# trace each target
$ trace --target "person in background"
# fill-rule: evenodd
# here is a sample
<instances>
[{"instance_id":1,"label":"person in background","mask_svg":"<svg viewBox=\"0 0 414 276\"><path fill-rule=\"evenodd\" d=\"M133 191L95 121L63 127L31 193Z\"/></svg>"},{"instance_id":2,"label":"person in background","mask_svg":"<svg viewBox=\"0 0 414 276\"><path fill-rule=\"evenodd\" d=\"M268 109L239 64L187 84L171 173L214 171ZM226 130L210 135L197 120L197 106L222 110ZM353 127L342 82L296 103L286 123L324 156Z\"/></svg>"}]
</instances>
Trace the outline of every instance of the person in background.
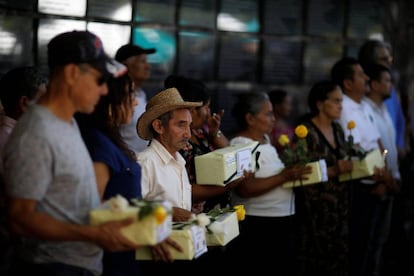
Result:
<instances>
[{"instance_id":1,"label":"person in background","mask_svg":"<svg viewBox=\"0 0 414 276\"><path fill-rule=\"evenodd\" d=\"M295 213L295 200L292 188L283 188L282 184L288 181L293 181L307 178L306 174L311 173L311 167L299 165L285 167L275 148L270 142L269 135L274 125L275 119L272 105L267 94L251 92L239 95L233 108L232 113L239 127L239 131L235 137L230 140L230 145L245 144L256 141L260 143L257 150L260 154L258 160L258 168L255 172L255 176L247 179L230 192L232 205L244 205L246 212L245 219L240 222L240 236L228 247L231 267L243 264L253 264L264 271L274 271L278 275L291 275L293 269L293 217Z\"/></svg>"},{"instance_id":2,"label":"person in background","mask_svg":"<svg viewBox=\"0 0 414 276\"><path fill-rule=\"evenodd\" d=\"M115 54L115 59L127 66L129 75L134 83L134 92L138 103L135 107L132 120L127 124L121 125L121 134L124 140L130 149L134 151L136 155L148 146L148 142L139 137L136 132L136 123L141 114L145 111L145 107L147 103L147 97L145 92L142 87L145 82L151 77L151 66L147 60L147 55L154 54L157 50L154 48L145 49L137 45L127 44L120 47Z\"/></svg>"},{"instance_id":3,"label":"person in background","mask_svg":"<svg viewBox=\"0 0 414 276\"><path fill-rule=\"evenodd\" d=\"M122 235L121 228L132 223L132 218L96 226L88 225L90 210L99 206L100 200L93 165L87 149L81 137L78 126L73 116L77 112L92 113L101 96L108 94L106 80L110 75L118 76L126 71L125 66L108 57L103 48L101 40L92 32L76 30L59 34L48 43L47 52L50 75L46 93L20 117L4 149L4 160L6 194L8 198L8 221L13 233L25 239L25 259L15 266L14 275L100 275L102 271L102 259L103 249L117 251L136 249L140 246L133 243Z\"/></svg>"},{"instance_id":4,"label":"person in background","mask_svg":"<svg viewBox=\"0 0 414 276\"><path fill-rule=\"evenodd\" d=\"M365 71L370 64L380 64L390 69L392 83L390 96L384 102L391 117L395 132L396 137L395 139L397 146L399 158L401 161L405 156L407 152L406 133L406 120L402 106L400 96L398 92L396 80L392 70L392 63L393 61L391 45L383 41L371 39L367 41L359 48L358 59Z\"/></svg>"},{"instance_id":5,"label":"person in background","mask_svg":"<svg viewBox=\"0 0 414 276\"><path fill-rule=\"evenodd\" d=\"M120 125L129 123L133 114L134 108L137 104L131 80L126 72L125 74L117 78L109 78L107 83L108 87L108 94L100 99L93 113L89 114L76 113L76 118L81 130L82 136L94 163L94 167L98 185L98 190L102 199L107 200L120 194L129 201L133 199L141 199L141 168L136 161L135 153L131 151L121 137L119 128ZM141 275L139 264L135 259L135 250L120 252L111 252L105 251L103 259L103 275L109 276L116 275L134 275L136 276ZM164 252L169 258L163 261L172 261L168 249ZM177 246L172 240L168 239L164 242ZM160 253L160 260L166 255ZM159 248L163 249L164 247L160 245Z\"/></svg>"},{"instance_id":6,"label":"person in background","mask_svg":"<svg viewBox=\"0 0 414 276\"><path fill-rule=\"evenodd\" d=\"M5 114L0 116L0 156L5 144L17 121L26 110L30 104L36 101L40 96L46 92L47 79L39 73L36 67L32 66L24 66L18 67L12 69L2 76L0 80L0 100L3 106ZM2 160L0 158L0 173L3 172Z\"/></svg>"},{"instance_id":7,"label":"person in background","mask_svg":"<svg viewBox=\"0 0 414 276\"><path fill-rule=\"evenodd\" d=\"M290 124L288 120L292 110L292 96L288 94L288 92L282 89L275 89L268 92L269 98L273 106L273 110L275 118L275 124L270 134L271 143L275 146L279 154L283 152L283 148L278 141L280 135L285 134L291 139L294 134L294 128Z\"/></svg>"},{"instance_id":8,"label":"person in background","mask_svg":"<svg viewBox=\"0 0 414 276\"><path fill-rule=\"evenodd\" d=\"M382 236L386 231L388 218L381 216L382 201L387 192L392 176L386 168L376 168L373 176L359 180L354 181L351 185L350 252L351 259L350 263L351 275L362 276L378 275L378 270L380 267L380 253L382 249ZM360 146L364 151L368 152L376 149L384 153L384 148L379 131L372 120L374 116L371 109L363 99L369 91L368 83L369 79L357 59L349 57L344 57L336 62L331 69L332 80L339 85L340 85L343 91L343 108L340 117L338 121L341 125L345 132L346 137L352 133L355 144ZM347 125L352 119L355 123L355 128L351 130L347 128Z\"/></svg>"},{"instance_id":9,"label":"person in background","mask_svg":"<svg viewBox=\"0 0 414 276\"><path fill-rule=\"evenodd\" d=\"M352 172L352 161L345 159L347 153L343 128L335 121L341 117L343 93L339 85L331 81L321 81L314 84L308 94L307 102L310 112L304 121L300 123L306 126L309 132L306 138L308 151L318 159L325 159L327 166L328 182L319 183L295 188L296 222L298 251L295 266L298 270L296 275L324 275L349 276L349 182L340 182L338 178L339 174Z\"/></svg>"},{"instance_id":10,"label":"person in background","mask_svg":"<svg viewBox=\"0 0 414 276\"><path fill-rule=\"evenodd\" d=\"M0 100L3 104L5 113L0 115L0 246L2 249L0 256L0 274L7 275L7 271L12 266L13 254L18 254L14 250L13 243L19 241L14 241L7 227L6 208L6 202L3 177L3 164L2 159L4 147L17 121L28 108L30 104L36 101L41 95L45 93L47 80L39 72L36 67L30 66L24 66L11 69L2 76L0 80Z\"/></svg>"}]
</instances>

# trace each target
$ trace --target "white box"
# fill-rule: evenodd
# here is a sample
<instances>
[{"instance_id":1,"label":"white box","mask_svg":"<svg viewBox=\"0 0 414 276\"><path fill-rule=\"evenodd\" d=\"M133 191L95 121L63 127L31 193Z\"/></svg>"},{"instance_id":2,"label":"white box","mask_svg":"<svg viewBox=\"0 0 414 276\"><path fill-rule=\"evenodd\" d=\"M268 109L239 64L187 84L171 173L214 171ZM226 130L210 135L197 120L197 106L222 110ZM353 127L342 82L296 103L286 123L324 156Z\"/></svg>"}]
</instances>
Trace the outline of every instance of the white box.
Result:
<instances>
[{"instance_id":1,"label":"white box","mask_svg":"<svg viewBox=\"0 0 414 276\"><path fill-rule=\"evenodd\" d=\"M213 232L208 230L206 233L207 246L223 246L227 244L239 235L239 225L237 215L236 211L230 212L217 216L215 221L210 224L209 228L216 230Z\"/></svg>"},{"instance_id":2,"label":"white box","mask_svg":"<svg viewBox=\"0 0 414 276\"><path fill-rule=\"evenodd\" d=\"M208 251L207 250L205 228L197 225L189 225L180 230L172 230L170 237L182 247L183 253L178 251L172 247L170 247L170 252L174 260L191 260L198 257ZM136 250L136 260L152 260L152 255L151 248L147 247L143 247Z\"/></svg>"},{"instance_id":3,"label":"white box","mask_svg":"<svg viewBox=\"0 0 414 276\"><path fill-rule=\"evenodd\" d=\"M257 149L260 143L256 142L251 142L253 143L242 144L221 148L206 154L200 155L195 157L195 162L196 178L197 184L214 185L224 186L228 183L241 177L244 170L249 171L255 171L256 167Z\"/></svg>"},{"instance_id":4,"label":"white box","mask_svg":"<svg viewBox=\"0 0 414 276\"><path fill-rule=\"evenodd\" d=\"M130 206L121 211L115 211L108 208L102 209L95 209L90 211L90 225L99 225L111 221L116 221L125 219L130 217L134 218L134 222L131 224L122 228L121 233L127 238L133 242L140 245L154 245L165 239L171 234L172 228L171 203L163 202L163 206L167 209L168 214L164 221L160 224L153 214L149 214L142 219L138 219L138 214L141 208Z\"/></svg>"},{"instance_id":5,"label":"white box","mask_svg":"<svg viewBox=\"0 0 414 276\"><path fill-rule=\"evenodd\" d=\"M352 179L356 179L368 177L373 175L375 167L379 168L383 168L385 165L384 159L379 149L377 149L370 152L366 155L364 159L360 160L352 160L353 164L353 168L352 172L348 173L340 174L339 177L339 181L347 181Z\"/></svg>"},{"instance_id":6,"label":"white box","mask_svg":"<svg viewBox=\"0 0 414 276\"><path fill-rule=\"evenodd\" d=\"M328 180L327 169L326 161L323 159L320 160L312 162L306 164L306 166L311 166L312 168L312 172L313 173L305 175L308 179L300 181L300 180L286 182L281 186L284 188L290 188L297 187L314 184L318 183L325 182Z\"/></svg>"}]
</instances>

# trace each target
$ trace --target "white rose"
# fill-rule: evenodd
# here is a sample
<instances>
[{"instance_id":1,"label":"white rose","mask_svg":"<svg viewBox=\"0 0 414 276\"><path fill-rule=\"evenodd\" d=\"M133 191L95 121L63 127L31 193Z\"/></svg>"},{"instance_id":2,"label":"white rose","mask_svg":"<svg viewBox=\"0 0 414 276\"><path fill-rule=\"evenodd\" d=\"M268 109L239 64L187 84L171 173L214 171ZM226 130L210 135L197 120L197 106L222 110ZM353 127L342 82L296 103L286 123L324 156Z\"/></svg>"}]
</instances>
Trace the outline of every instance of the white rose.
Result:
<instances>
[{"instance_id":1,"label":"white rose","mask_svg":"<svg viewBox=\"0 0 414 276\"><path fill-rule=\"evenodd\" d=\"M113 197L109 200L109 205L111 210L114 211L122 211L126 209L129 205L128 201L122 196L118 194L117 196Z\"/></svg>"}]
</instances>

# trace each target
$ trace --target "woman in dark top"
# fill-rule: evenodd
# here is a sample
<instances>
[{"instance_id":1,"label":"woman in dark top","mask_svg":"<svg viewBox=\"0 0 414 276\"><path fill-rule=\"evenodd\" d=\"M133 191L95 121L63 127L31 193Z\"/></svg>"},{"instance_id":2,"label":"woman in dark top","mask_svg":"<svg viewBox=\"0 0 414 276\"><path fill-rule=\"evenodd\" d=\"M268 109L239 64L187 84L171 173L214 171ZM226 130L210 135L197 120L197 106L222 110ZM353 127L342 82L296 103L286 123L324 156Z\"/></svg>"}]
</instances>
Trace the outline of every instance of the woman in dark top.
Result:
<instances>
[{"instance_id":1,"label":"woman in dark top","mask_svg":"<svg viewBox=\"0 0 414 276\"><path fill-rule=\"evenodd\" d=\"M132 83L127 73L123 75L122 77L109 79L107 83L108 87L108 95L101 97L92 114L76 114L76 118L83 138L93 161L98 187L102 200L106 200L119 194L128 200L136 198L141 199L141 168L137 162L134 152L128 149L126 143L122 140L119 129L120 125L128 123L132 118L134 106L138 104L133 94ZM142 274L139 268L139 264L135 259L135 251L113 252L105 251L103 261L103 276L138 276ZM166 239L164 243L171 243L170 239ZM170 256L162 260L171 261Z\"/></svg>"},{"instance_id":2,"label":"woman in dark top","mask_svg":"<svg viewBox=\"0 0 414 276\"><path fill-rule=\"evenodd\" d=\"M339 118L342 110L342 92L340 87L331 81L322 81L315 84L311 89L308 95L309 116L305 116L302 123L306 126L309 132L306 138L309 152L314 156L326 161L328 169L328 181L323 183L295 188L298 236L296 240L299 247L297 263L298 275L308 275L314 273L318 275L348 275L348 239L349 183L338 181L338 174L352 171L352 162L344 159L346 155L345 148L345 138L343 129L335 120Z\"/></svg>"}]
</instances>

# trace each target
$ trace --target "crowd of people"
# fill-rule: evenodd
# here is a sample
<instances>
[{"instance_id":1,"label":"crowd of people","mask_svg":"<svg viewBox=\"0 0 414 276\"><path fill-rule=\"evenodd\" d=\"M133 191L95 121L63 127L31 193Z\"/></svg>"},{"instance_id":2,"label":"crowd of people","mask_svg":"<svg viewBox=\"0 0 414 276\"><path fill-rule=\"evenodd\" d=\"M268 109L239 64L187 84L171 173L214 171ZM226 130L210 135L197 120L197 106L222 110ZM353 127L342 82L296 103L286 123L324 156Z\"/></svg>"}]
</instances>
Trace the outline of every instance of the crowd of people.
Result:
<instances>
[{"instance_id":1,"label":"crowd of people","mask_svg":"<svg viewBox=\"0 0 414 276\"><path fill-rule=\"evenodd\" d=\"M312 85L307 95L307 111L301 111L296 123L306 130L306 152L316 160L325 159L327 181L289 188L282 187L285 182L306 180L312 172L312 167L298 163L293 165L284 162L280 136L285 135L292 141L297 140L292 118L292 95L287 91L278 89L265 92L251 91L238 95L232 110L211 111L211 91L202 81L184 76L170 75L164 80L164 89L147 100L143 85L150 77L151 69L146 56L156 52L155 48L145 49L137 45L127 44L120 47L113 58L107 55L99 37L89 31L72 31L59 34L50 41L47 48L49 76L44 78L33 66L13 68L0 79L0 99L4 110L0 122L0 243L2 250L0 257L0 274L9 275L37 274L42 275L103 275L212 274L225 265L241 273L246 265L253 265L257 271L275 271L276 275L383 276L387 257L393 257L390 244L403 230L403 201L411 197L400 195L407 190L401 164L410 154L405 132L406 122L393 78L391 47L382 41L369 41L361 46L358 58L344 57L332 65L331 76ZM246 218L239 223L240 234L226 246L210 247L206 253L191 261L173 260L169 247L182 251L181 245L169 237L150 248L155 260L135 260L135 250L141 247L122 236L121 229L133 222L130 218L93 227L88 222L89 212L106 200L119 194L127 199L168 200L172 205L173 222L186 222L195 214L207 212L216 207L243 205L246 211ZM199 156L223 147L258 142L256 168L223 186L198 184L194 159ZM361 151L380 150L386 164L367 177L342 181L340 175L351 174L354 168L349 149L349 136ZM220 130L222 116L234 116L238 131L230 137Z\"/></svg>"}]
</instances>

